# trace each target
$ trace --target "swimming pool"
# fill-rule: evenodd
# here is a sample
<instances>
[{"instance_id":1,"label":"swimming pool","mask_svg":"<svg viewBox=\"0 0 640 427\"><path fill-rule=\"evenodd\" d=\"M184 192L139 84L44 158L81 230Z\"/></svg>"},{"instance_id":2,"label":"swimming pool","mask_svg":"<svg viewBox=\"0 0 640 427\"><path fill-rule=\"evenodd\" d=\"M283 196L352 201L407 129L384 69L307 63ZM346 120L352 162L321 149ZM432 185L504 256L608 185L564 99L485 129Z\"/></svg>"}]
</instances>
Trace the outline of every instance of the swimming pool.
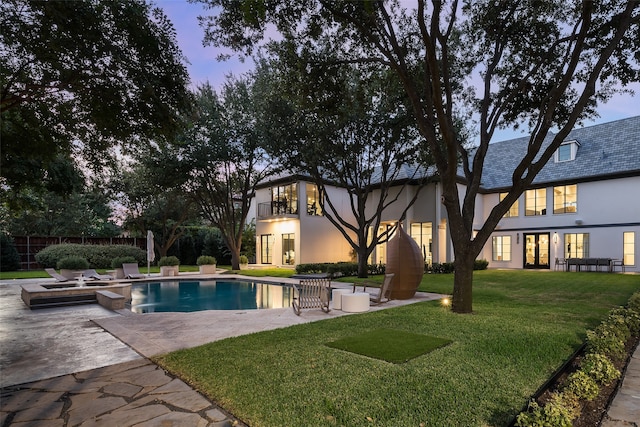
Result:
<instances>
[{"instance_id":1,"label":"swimming pool","mask_svg":"<svg viewBox=\"0 0 640 427\"><path fill-rule=\"evenodd\" d=\"M238 310L261 309L290 307L293 291L291 287L283 285L231 280L207 280L205 281L172 281L137 284L132 285L131 290L132 299L130 305L131 311L137 313L166 312L189 312L207 310Z\"/></svg>"}]
</instances>

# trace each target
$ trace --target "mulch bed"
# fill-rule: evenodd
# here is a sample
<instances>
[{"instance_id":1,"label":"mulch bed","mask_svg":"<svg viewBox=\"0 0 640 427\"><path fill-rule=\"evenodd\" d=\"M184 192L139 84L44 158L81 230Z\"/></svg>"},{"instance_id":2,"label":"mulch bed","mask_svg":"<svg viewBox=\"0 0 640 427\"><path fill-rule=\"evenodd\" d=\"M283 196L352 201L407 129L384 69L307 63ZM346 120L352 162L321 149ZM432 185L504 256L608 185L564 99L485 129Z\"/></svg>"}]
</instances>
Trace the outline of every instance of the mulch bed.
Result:
<instances>
[{"instance_id":1,"label":"mulch bed","mask_svg":"<svg viewBox=\"0 0 640 427\"><path fill-rule=\"evenodd\" d=\"M573 427L589 427L598 426L601 422L624 377L625 370L630 358L640 341L640 334L630 338L625 345L626 351L626 357L620 360L612 361L614 365L621 373L621 378L606 386L601 386L599 395L593 401L585 402L582 406L580 416L573 423ZM570 362L566 364L562 370L548 385L545 389L540 392L536 400L540 405L544 405L549 399L552 393L561 389L567 377L572 373L579 369L581 360L584 356L584 348L574 356Z\"/></svg>"}]
</instances>

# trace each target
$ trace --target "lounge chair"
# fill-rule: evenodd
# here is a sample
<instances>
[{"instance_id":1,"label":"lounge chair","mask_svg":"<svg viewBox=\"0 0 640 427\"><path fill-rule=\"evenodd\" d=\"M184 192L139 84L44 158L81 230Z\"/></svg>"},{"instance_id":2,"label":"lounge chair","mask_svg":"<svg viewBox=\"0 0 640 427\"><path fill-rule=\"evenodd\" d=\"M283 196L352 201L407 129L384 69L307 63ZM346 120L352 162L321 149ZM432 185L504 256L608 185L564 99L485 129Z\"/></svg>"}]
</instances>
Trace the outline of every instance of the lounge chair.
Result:
<instances>
[{"instance_id":1,"label":"lounge chair","mask_svg":"<svg viewBox=\"0 0 640 427\"><path fill-rule=\"evenodd\" d=\"M65 282L70 280L70 279L58 273L52 268L45 268L45 272L46 272L52 277L56 279L56 281L61 282Z\"/></svg>"},{"instance_id":2,"label":"lounge chair","mask_svg":"<svg viewBox=\"0 0 640 427\"><path fill-rule=\"evenodd\" d=\"M83 271L83 277L88 278L99 280L111 280L114 278L110 275L102 275L98 273L97 273L95 269L88 269Z\"/></svg>"},{"instance_id":3,"label":"lounge chair","mask_svg":"<svg viewBox=\"0 0 640 427\"><path fill-rule=\"evenodd\" d=\"M388 273L390 274L385 274L385 278L376 295L370 296L370 300L371 304L375 305L390 301L391 300L390 295L392 288L392 280L395 275L394 273ZM364 288L364 292L366 292L367 283L362 284ZM354 291L355 293L356 284L354 284Z\"/></svg>"},{"instance_id":4,"label":"lounge chair","mask_svg":"<svg viewBox=\"0 0 640 427\"><path fill-rule=\"evenodd\" d=\"M132 279L138 279L145 278L145 275L140 273L139 271L138 264L136 263L123 263L122 265L124 276L125 278Z\"/></svg>"},{"instance_id":5,"label":"lounge chair","mask_svg":"<svg viewBox=\"0 0 640 427\"><path fill-rule=\"evenodd\" d=\"M299 284L294 284L293 287L297 296L293 296L292 307L296 315L300 315L301 309L314 308L319 308L326 313L330 312L329 303L330 288L331 280L327 277L317 277L310 275L306 277L301 277Z\"/></svg>"}]
</instances>

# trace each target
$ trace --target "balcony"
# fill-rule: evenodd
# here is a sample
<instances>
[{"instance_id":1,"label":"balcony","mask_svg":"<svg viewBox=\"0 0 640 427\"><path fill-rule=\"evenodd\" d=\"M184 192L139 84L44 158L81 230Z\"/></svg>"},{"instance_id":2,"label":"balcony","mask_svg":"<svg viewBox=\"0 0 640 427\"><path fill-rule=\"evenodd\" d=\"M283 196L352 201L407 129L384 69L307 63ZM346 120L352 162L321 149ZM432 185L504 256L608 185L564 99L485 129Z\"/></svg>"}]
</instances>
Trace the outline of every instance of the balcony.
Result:
<instances>
[{"instance_id":1,"label":"balcony","mask_svg":"<svg viewBox=\"0 0 640 427\"><path fill-rule=\"evenodd\" d=\"M298 206L297 202L292 203L288 203L285 201L271 201L273 202L258 203L258 220L272 220L280 218L299 218L298 210Z\"/></svg>"}]
</instances>

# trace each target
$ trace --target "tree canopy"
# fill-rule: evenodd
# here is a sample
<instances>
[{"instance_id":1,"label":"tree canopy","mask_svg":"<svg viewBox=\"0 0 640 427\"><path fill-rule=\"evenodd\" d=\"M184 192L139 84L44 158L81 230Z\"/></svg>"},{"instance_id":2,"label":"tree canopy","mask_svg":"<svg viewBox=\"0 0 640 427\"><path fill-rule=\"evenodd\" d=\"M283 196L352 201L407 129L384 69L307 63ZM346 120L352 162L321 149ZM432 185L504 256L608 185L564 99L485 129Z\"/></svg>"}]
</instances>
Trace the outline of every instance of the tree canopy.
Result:
<instances>
[{"instance_id":1,"label":"tree canopy","mask_svg":"<svg viewBox=\"0 0 640 427\"><path fill-rule=\"evenodd\" d=\"M321 57L317 52L332 52L335 57L324 66L331 67L336 60L345 63L376 63L386 67L397 75L409 100L414 120L437 166L455 257L455 273L452 310L462 313L472 312L473 261L480 252L500 219L548 161L572 128L582 119L595 115L597 103L608 99L616 89L639 79L639 38L640 2L615 0L568 2L557 0L540 2L431 0L416 0L414 9L407 9L397 0L362 2L327 0L312 0L293 2L287 0L257 1L199 0L209 7L220 7L219 14L200 18L206 32L205 41L215 45L227 46L249 54L258 46L276 54L278 47L288 43L303 57ZM508 126L526 126L530 132L528 149L522 156L519 164L512 172L512 188L479 228L475 221L475 200L481 186L485 156L496 129ZM479 140L478 146L470 152L456 122L463 118ZM458 184L462 180L466 186L459 192ZM267 29L274 37L265 40ZM542 145L549 136L551 144Z\"/></svg>"},{"instance_id":2,"label":"tree canopy","mask_svg":"<svg viewBox=\"0 0 640 427\"><path fill-rule=\"evenodd\" d=\"M224 241L231 253L232 268L238 269L243 234L256 186L264 179L274 173L278 169L267 155L263 120L268 116L262 108L260 87L255 85L252 76L241 78L230 78L224 85L219 94L207 83L199 87L195 96L196 102L194 114L185 133L180 158L184 165L189 168L187 190L189 194L196 202L205 218L219 229Z\"/></svg>"},{"instance_id":3,"label":"tree canopy","mask_svg":"<svg viewBox=\"0 0 640 427\"><path fill-rule=\"evenodd\" d=\"M59 1L6 0L0 3L0 79L2 126L2 148L1 165L5 184L16 187L38 181L42 175L38 172L58 153L83 155L90 165L101 165L109 156L108 150L113 147L132 145L174 132L178 128L180 113L189 107L188 76L183 57L176 43L175 32L171 23L159 8L154 8L142 0L102 1L89 0Z\"/></svg>"}]
</instances>

